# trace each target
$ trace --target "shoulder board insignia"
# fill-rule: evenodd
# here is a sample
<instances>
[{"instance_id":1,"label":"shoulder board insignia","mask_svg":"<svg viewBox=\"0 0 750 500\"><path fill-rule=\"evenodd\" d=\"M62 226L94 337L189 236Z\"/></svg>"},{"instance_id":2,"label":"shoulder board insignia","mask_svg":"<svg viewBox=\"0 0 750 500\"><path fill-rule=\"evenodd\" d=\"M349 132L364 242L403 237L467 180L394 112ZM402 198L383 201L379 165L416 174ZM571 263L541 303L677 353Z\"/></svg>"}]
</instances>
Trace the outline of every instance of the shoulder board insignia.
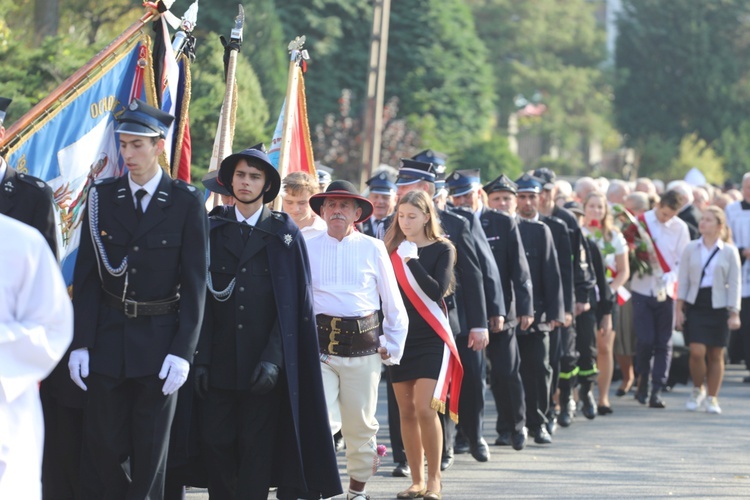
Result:
<instances>
[{"instance_id":1,"label":"shoulder board insignia","mask_svg":"<svg viewBox=\"0 0 750 500\"><path fill-rule=\"evenodd\" d=\"M194 186L190 185L188 186L187 186L189 191L193 192L197 189Z\"/></svg>"},{"instance_id":2,"label":"shoulder board insignia","mask_svg":"<svg viewBox=\"0 0 750 500\"><path fill-rule=\"evenodd\" d=\"M41 188L43 188L47 185L42 181L36 181L36 184Z\"/></svg>"},{"instance_id":3,"label":"shoulder board insignia","mask_svg":"<svg viewBox=\"0 0 750 500\"><path fill-rule=\"evenodd\" d=\"M47 184L37 177L26 174L19 173L18 178L26 183L35 187L44 190L47 186Z\"/></svg>"}]
</instances>

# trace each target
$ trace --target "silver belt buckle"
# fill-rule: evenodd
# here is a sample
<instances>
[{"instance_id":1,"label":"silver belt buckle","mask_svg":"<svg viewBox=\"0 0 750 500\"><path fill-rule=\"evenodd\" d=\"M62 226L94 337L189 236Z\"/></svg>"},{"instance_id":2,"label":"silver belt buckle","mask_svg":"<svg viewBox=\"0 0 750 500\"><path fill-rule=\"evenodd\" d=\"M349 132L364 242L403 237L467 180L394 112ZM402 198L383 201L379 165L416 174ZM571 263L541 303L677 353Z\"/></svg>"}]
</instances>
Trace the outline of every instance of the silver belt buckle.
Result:
<instances>
[{"instance_id":1,"label":"silver belt buckle","mask_svg":"<svg viewBox=\"0 0 750 500\"><path fill-rule=\"evenodd\" d=\"M124 314L129 318L136 318L138 315L138 302L128 299L123 302L124 306Z\"/></svg>"}]
</instances>

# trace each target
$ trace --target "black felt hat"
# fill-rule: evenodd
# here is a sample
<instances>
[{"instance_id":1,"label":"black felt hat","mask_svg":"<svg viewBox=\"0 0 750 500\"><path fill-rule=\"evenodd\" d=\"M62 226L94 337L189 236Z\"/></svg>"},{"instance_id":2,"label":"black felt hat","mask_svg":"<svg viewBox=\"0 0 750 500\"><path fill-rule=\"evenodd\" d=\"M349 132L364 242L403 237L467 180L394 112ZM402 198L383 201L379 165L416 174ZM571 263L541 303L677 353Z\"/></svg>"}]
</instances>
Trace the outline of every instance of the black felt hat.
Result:
<instances>
[{"instance_id":1,"label":"black felt hat","mask_svg":"<svg viewBox=\"0 0 750 500\"><path fill-rule=\"evenodd\" d=\"M309 203L312 209L316 214L321 215L321 208L324 201L327 197L340 198L348 198L357 200L362 211L362 215L354 222L360 223L366 220L372 215L373 209L372 203L366 198L360 195L353 184L345 180L336 180L329 185L325 192L316 194L309 199Z\"/></svg>"},{"instance_id":2,"label":"black felt hat","mask_svg":"<svg viewBox=\"0 0 750 500\"><path fill-rule=\"evenodd\" d=\"M240 160L245 160L251 166L264 170L268 187L263 196L263 203L268 203L274 200L280 191L281 183L280 175L278 171L271 162L266 153L266 149L263 142L237 153L228 156L222 161L218 171L218 182L233 195L233 192L231 187L234 174L237 164Z\"/></svg>"}]
</instances>

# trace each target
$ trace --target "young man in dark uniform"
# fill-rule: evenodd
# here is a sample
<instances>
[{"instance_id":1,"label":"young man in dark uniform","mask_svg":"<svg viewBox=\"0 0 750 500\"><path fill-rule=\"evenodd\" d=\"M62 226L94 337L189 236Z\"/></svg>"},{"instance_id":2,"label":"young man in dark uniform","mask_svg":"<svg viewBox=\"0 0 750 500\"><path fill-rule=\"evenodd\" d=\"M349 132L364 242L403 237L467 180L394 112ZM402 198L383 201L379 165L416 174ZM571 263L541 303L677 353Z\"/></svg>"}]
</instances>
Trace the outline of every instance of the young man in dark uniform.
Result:
<instances>
[{"instance_id":1,"label":"young man in dark uniform","mask_svg":"<svg viewBox=\"0 0 750 500\"><path fill-rule=\"evenodd\" d=\"M369 188L369 193L368 198L373 204L374 209L372 217L361 224L362 232L370 236L383 240L386 227L386 221L391 215L395 209L396 201L396 185L390 180L385 172L382 172L369 179L366 183Z\"/></svg>"},{"instance_id":2,"label":"young man in dark uniform","mask_svg":"<svg viewBox=\"0 0 750 500\"><path fill-rule=\"evenodd\" d=\"M309 498L330 497L342 492L329 427L319 361L306 246L299 230L288 214L269 210L264 204L272 202L279 193L282 180L259 144L227 157L221 163L217 178L235 199L235 206L217 206L210 214L210 276L204 320L195 361L196 390L201 399L201 441L209 476L209 493L220 498L266 498L270 486L277 486L279 498Z\"/></svg>"},{"instance_id":3,"label":"young man in dark uniform","mask_svg":"<svg viewBox=\"0 0 750 500\"><path fill-rule=\"evenodd\" d=\"M518 191L517 215L519 220L519 228L525 249L533 285L535 323L527 330L518 330L518 343L521 360L520 372L524 387L526 406L526 421L530 434L538 444L547 444L551 442L551 437L546 426L548 409L550 401L549 389L552 372L549 362L549 333L564 323L564 305L562 285L557 255L550 230L540 219L538 208L538 196L542 189L542 183L533 176L526 174L515 181Z\"/></svg>"},{"instance_id":4,"label":"young man in dark uniform","mask_svg":"<svg viewBox=\"0 0 750 500\"><path fill-rule=\"evenodd\" d=\"M85 412L84 445L94 464L96 478L82 481L101 485L101 491L90 495L97 498L162 498L169 436L177 398L176 392L186 379L194 353L202 320L206 287L207 221L200 193L196 188L181 181L170 179L157 162L165 147L165 137L173 120L173 116L135 99L119 118L116 131L119 135L120 151L129 174L118 178L96 180L90 191L74 276L75 333L68 365L72 380L88 394Z\"/></svg>"}]
</instances>

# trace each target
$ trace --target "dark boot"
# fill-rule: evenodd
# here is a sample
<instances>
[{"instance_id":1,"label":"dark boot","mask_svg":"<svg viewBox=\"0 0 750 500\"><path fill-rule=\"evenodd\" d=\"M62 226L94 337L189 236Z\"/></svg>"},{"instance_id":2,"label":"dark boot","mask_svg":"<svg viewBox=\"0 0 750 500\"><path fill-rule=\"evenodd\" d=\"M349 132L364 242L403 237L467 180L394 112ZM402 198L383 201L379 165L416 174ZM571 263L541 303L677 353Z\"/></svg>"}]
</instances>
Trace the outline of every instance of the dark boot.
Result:
<instances>
[{"instance_id":1,"label":"dark boot","mask_svg":"<svg viewBox=\"0 0 750 500\"><path fill-rule=\"evenodd\" d=\"M654 387L651 395L649 401L649 408L657 408L661 409L666 408L666 405L660 396L661 394L661 388L657 387Z\"/></svg>"},{"instance_id":2,"label":"dark boot","mask_svg":"<svg viewBox=\"0 0 750 500\"><path fill-rule=\"evenodd\" d=\"M565 388L561 387L560 390L559 397L560 413L557 420L558 424L563 427L569 427L574 419L575 413L575 403L572 398L570 388Z\"/></svg>"},{"instance_id":3,"label":"dark boot","mask_svg":"<svg viewBox=\"0 0 750 500\"><path fill-rule=\"evenodd\" d=\"M583 403L582 412L585 417L590 420L594 419L597 413L596 404L591 388L592 383L589 381L583 381L580 386L579 393L579 400Z\"/></svg>"},{"instance_id":4,"label":"dark boot","mask_svg":"<svg viewBox=\"0 0 750 500\"><path fill-rule=\"evenodd\" d=\"M648 400L648 375L640 375L638 379L637 391L635 397L636 400L641 404L645 405Z\"/></svg>"}]
</instances>

